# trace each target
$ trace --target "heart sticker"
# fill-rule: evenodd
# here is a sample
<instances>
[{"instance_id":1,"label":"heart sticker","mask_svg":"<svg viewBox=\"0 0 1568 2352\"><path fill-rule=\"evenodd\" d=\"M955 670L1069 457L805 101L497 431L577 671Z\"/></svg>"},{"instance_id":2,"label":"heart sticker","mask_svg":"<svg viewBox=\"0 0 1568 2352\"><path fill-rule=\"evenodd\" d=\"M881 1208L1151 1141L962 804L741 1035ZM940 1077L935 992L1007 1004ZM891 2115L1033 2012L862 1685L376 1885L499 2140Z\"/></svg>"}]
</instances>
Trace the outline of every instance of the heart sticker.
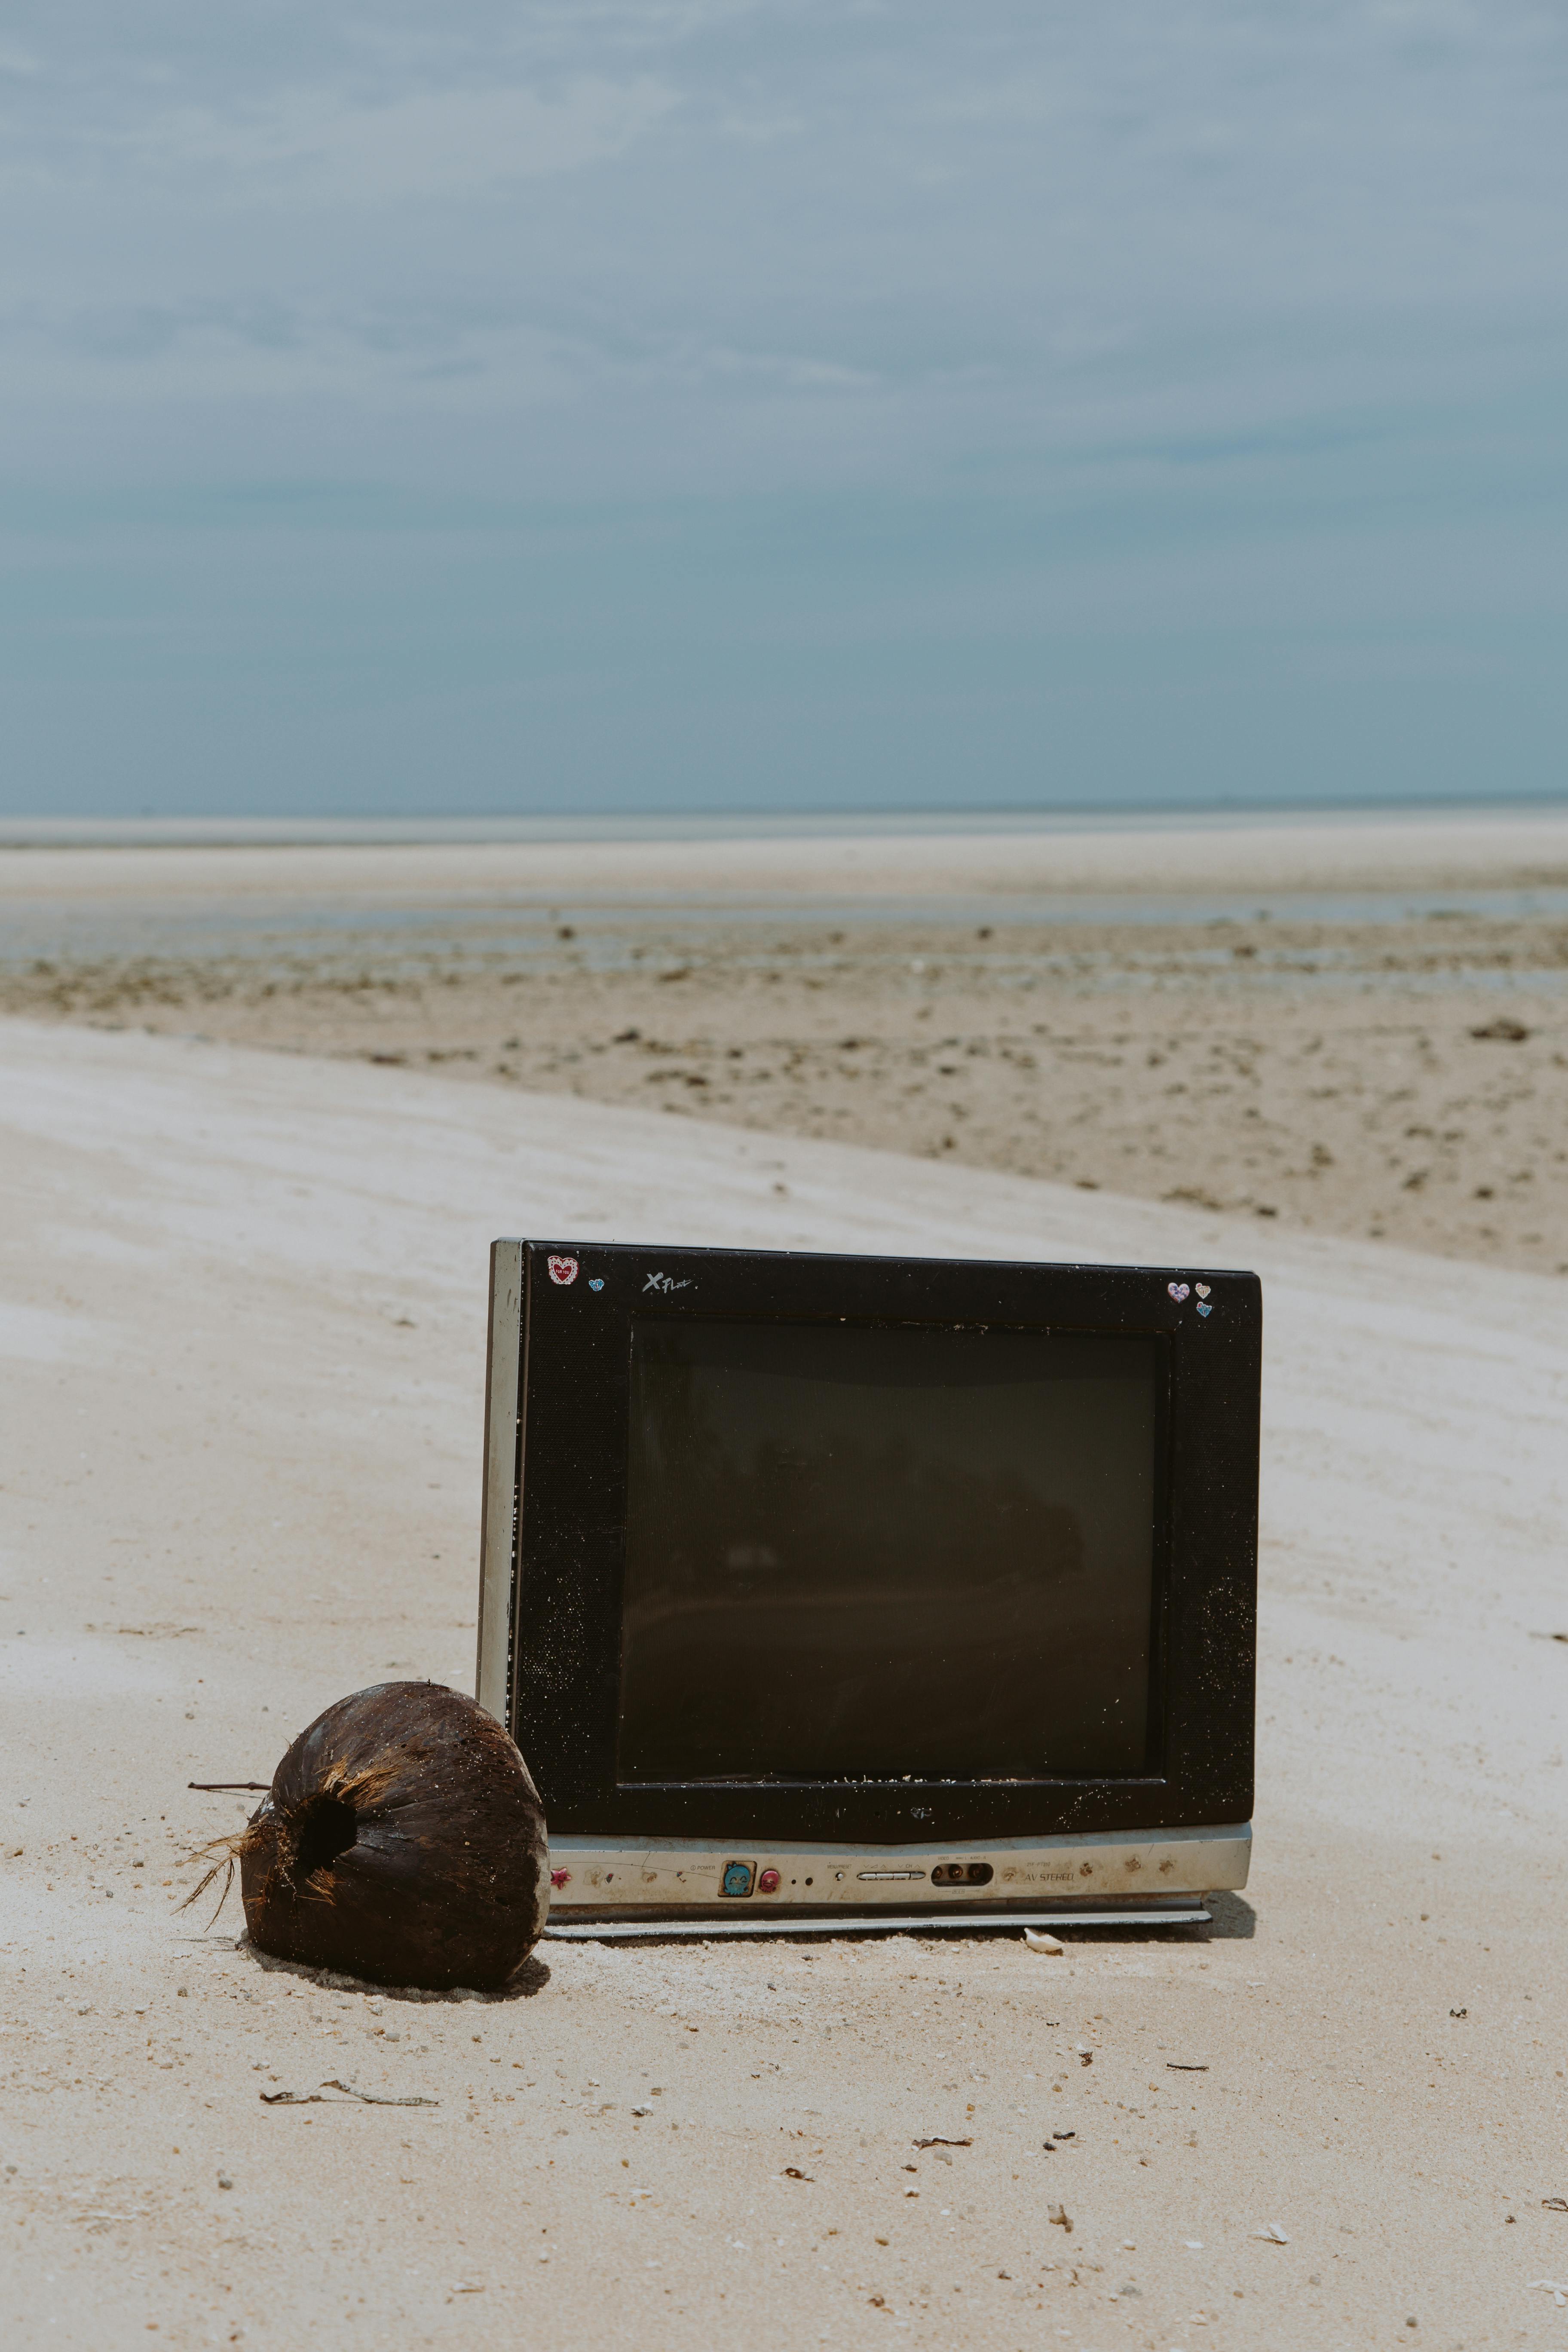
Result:
<instances>
[{"instance_id":1,"label":"heart sticker","mask_svg":"<svg viewBox=\"0 0 1568 2352\"><path fill-rule=\"evenodd\" d=\"M604 1278L600 1277L590 1278L589 1285L590 1289L595 1292L601 1291L604 1286Z\"/></svg>"},{"instance_id":2,"label":"heart sticker","mask_svg":"<svg viewBox=\"0 0 1568 2352\"><path fill-rule=\"evenodd\" d=\"M1199 1299L1204 1299L1208 1297L1210 1294L1210 1286L1200 1283L1195 1285L1196 1294Z\"/></svg>"},{"instance_id":3,"label":"heart sticker","mask_svg":"<svg viewBox=\"0 0 1568 2352\"><path fill-rule=\"evenodd\" d=\"M1212 1306L1199 1302L1196 1311L1200 1317L1205 1318L1208 1317L1212 1311Z\"/></svg>"},{"instance_id":4,"label":"heart sticker","mask_svg":"<svg viewBox=\"0 0 1568 2352\"><path fill-rule=\"evenodd\" d=\"M1189 1297L1189 1286L1184 1283L1171 1282L1167 1286L1169 1296L1180 1304Z\"/></svg>"},{"instance_id":5,"label":"heart sticker","mask_svg":"<svg viewBox=\"0 0 1568 2352\"><path fill-rule=\"evenodd\" d=\"M574 1282L579 1273L579 1261L574 1256L551 1255L547 1261L549 1275L553 1283L562 1286L568 1286Z\"/></svg>"}]
</instances>

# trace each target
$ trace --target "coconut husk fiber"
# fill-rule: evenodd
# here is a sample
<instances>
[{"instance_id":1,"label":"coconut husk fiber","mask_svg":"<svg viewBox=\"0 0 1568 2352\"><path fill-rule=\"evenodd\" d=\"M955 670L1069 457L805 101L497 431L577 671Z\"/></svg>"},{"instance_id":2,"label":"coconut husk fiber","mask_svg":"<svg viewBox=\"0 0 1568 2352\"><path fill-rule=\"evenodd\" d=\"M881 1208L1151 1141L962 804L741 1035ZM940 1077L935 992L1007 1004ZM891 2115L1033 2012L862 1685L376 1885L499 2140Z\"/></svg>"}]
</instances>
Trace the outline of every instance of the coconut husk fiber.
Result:
<instances>
[{"instance_id":1,"label":"coconut husk fiber","mask_svg":"<svg viewBox=\"0 0 1568 2352\"><path fill-rule=\"evenodd\" d=\"M475 1699L428 1682L374 1685L331 1706L293 1742L277 1768L268 1794L235 1845L248 1933L254 1945L274 1956L392 1986L494 1989L512 1975L542 1935L551 1895L543 1811L523 1758L510 1735Z\"/></svg>"}]
</instances>

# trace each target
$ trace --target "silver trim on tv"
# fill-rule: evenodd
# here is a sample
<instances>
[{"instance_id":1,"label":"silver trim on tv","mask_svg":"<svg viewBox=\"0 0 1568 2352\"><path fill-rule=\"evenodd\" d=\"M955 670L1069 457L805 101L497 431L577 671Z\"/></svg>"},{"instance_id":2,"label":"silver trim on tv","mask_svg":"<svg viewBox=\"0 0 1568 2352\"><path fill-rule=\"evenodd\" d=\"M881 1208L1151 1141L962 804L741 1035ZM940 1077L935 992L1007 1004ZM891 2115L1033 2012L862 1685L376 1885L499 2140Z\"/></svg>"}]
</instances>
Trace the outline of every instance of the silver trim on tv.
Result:
<instances>
[{"instance_id":1,"label":"silver trim on tv","mask_svg":"<svg viewBox=\"0 0 1568 2352\"><path fill-rule=\"evenodd\" d=\"M983 1911L966 1905L952 1909L929 1908L919 1913L891 1911L758 1912L741 1918L687 1914L664 1917L557 1921L546 1925L544 1937L564 1940L611 1941L640 1937L703 1940L721 1937L777 1937L870 1933L1001 1932L1021 1933L1026 1927L1175 1927L1206 1924L1213 1916L1198 1897L1172 1897L1165 1905L1123 1905L1072 1910L1066 1908Z\"/></svg>"},{"instance_id":2,"label":"silver trim on tv","mask_svg":"<svg viewBox=\"0 0 1568 2352\"><path fill-rule=\"evenodd\" d=\"M502 1724L508 1717L516 1501L515 1453L519 1407L522 1305L523 1244L520 1239L501 1239L492 1244L487 1375L480 1573L475 1697ZM512 1444L503 1442L510 1428Z\"/></svg>"},{"instance_id":3,"label":"silver trim on tv","mask_svg":"<svg viewBox=\"0 0 1568 2352\"><path fill-rule=\"evenodd\" d=\"M552 1914L559 1925L571 1915L681 1914L700 1906L720 1916L765 1916L793 1906L828 1912L893 1905L905 1911L917 1899L939 1915L966 1906L995 1916L1003 1908L1135 1900L1151 1908L1159 1898L1239 1889L1247 1884L1251 1840L1250 1823L1212 1827L874 1847L700 1839L625 1843L584 1836L552 1836ZM934 1868L989 1864L984 1881L931 1882ZM726 1866L747 1865L749 1892L723 1894ZM777 1873L777 1886L763 1889L763 1876ZM910 1878L926 1882L917 1897Z\"/></svg>"}]
</instances>

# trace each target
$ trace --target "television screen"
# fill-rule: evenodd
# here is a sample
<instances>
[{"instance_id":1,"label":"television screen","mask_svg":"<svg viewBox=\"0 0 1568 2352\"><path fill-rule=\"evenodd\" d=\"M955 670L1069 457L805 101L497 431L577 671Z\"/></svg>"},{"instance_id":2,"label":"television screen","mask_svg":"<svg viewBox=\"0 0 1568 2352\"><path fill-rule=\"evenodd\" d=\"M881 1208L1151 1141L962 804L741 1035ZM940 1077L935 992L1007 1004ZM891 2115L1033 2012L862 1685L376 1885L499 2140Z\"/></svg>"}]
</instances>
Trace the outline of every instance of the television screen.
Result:
<instances>
[{"instance_id":1,"label":"television screen","mask_svg":"<svg viewBox=\"0 0 1568 2352\"><path fill-rule=\"evenodd\" d=\"M616 1776L622 1783L751 1780L1065 1778L1136 1774L1147 1769L1153 1739L1164 1343L1160 1335L711 1318L633 1317Z\"/></svg>"}]
</instances>

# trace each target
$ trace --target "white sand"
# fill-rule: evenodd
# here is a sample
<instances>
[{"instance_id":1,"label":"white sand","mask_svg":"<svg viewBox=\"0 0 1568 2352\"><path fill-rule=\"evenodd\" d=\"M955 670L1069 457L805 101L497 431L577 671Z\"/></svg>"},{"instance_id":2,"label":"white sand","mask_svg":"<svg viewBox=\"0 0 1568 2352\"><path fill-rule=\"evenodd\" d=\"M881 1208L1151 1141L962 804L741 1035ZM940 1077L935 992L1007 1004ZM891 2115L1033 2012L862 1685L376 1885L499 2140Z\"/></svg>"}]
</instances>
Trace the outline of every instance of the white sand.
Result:
<instances>
[{"instance_id":1,"label":"white sand","mask_svg":"<svg viewBox=\"0 0 1568 2352\"><path fill-rule=\"evenodd\" d=\"M703 838L287 846L0 849L0 902L147 900L169 904L326 899L345 906L562 896L574 899L986 897L1013 895L1453 889L1568 883L1568 810L1348 818L1341 814L1232 824L1194 822L1142 829L955 834L918 832Z\"/></svg>"},{"instance_id":2,"label":"white sand","mask_svg":"<svg viewBox=\"0 0 1568 2352\"><path fill-rule=\"evenodd\" d=\"M1568 2175L1560 1916L1568 1647L1563 1575L1568 1349L1554 1285L993 1175L395 1072L15 1024L0 1027L2 1733L0 2222L9 2341L24 2346L416 2344L1150 2346L1535 2343L1568 2325L1540 2280L1568 2276ZM234 1948L235 1903L216 1929L171 1907L195 1874L175 1858L238 1819L239 1801L187 1794L188 1779L267 1779L287 1739L329 1700L398 1666L471 1683L486 1244L500 1233L1257 1264L1266 1278L1268 1369L1258 1844L1253 1885L1205 1944L1081 1937L1056 1961L1006 1941L646 1952L545 1945L549 1984L523 2000L417 2006L322 1991ZM258 2092L334 2077L439 2100L436 2108L266 2108ZM947 2166L910 2144L933 2132L973 2138Z\"/></svg>"}]
</instances>

